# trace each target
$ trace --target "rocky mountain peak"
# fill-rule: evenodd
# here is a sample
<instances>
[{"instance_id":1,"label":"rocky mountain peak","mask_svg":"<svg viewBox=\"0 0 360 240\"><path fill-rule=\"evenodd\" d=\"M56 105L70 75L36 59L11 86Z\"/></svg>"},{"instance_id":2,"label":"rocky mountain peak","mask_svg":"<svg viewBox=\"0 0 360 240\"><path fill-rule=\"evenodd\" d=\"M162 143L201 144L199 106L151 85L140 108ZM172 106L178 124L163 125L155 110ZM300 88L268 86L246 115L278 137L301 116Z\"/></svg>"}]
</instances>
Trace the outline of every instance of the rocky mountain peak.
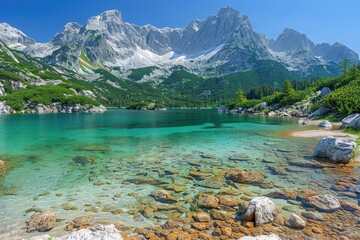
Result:
<instances>
[{"instance_id":1,"label":"rocky mountain peak","mask_svg":"<svg viewBox=\"0 0 360 240\"><path fill-rule=\"evenodd\" d=\"M219 10L217 15L220 17L226 17L235 16L239 16L241 15L239 11L231 7L224 7L226 8L222 8Z\"/></svg>"},{"instance_id":2,"label":"rocky mountain peak","mask_svg":"<svg viewBox=\"0 0 360 240\"><path fill-rule=\"evenodd\" d=\"M299 32L295 30L288 28L286 28L279 36L274 43L273 41L271 47L271 48L276 51L283 52L293 52L301 50L311 51L311 49L316 45L309 39L308 39L306 35Z\"/></svg>"},{"instance_id":3,"label":"rocky mountain peak","mask_svg":"<svg viewBox=\"0 0 360 240\"><path fill-rule=\"evenodd\" d=\"M31 45L35 43L35 41L26 36L23 32L13 27L7 23L0 23L0 40L2 41L8 46L14 49L21 50L25 49L26 47Z\"/></svg>"},{"instance_id":4,"label":"rocky mountain peak","mask_svg":"<svg viewBox=\"0 0 360 240\"><path fill-rule=\"evenodd\" d=\"M77 23L73 22L70 22L65 25L62 31L56 34L52 41L53 44L61 46L65 45L67 43L72 42L77 35L80 31L82 26Z\"/></svg>"},{"instance_id":5,"label":"rocky mountain peak","mask_svg":"<svg viewBox=\"0 0 360 240\"><path fill-rule=\"evenodd\" d=\"M113 9L115 10L109 10L104 12L99 15L99 16L102 21L105 21L114 20L114 19L122 22L122 20L123 22L121 12L119 10Z\"/></svg>"},{"instance_id":6,"label":"rocky mountain peak","mask_svg":"<svg viewBox=\"0 0 360 240\"><path fill-rule=\"evenodd\" d=\"M124 24L123 23L120 11L116 10L111 10L103 12L99 15L90 18L87 22L86 27L85 25L86 30L101 30L99 31L107 30L111 30L117 26Z\"/></svg>"}]
</instances>

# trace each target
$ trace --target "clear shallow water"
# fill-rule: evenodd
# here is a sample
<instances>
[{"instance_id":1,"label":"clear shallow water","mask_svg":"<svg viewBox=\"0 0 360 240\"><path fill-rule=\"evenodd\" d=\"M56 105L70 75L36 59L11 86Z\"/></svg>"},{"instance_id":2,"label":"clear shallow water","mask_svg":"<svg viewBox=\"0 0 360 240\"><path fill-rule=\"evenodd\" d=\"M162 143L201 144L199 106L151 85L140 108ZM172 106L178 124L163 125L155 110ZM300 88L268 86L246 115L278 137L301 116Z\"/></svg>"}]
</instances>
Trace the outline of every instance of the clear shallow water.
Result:
<instances>
[{"instance_id":1,"label":"clear shallow water","mask_svg":"<svg viewBox=\"0 0 360 240\"><path fill-rule=\"evenodd\" d=\"M308 167L288 166L293 161L308 163L314 161L309 158L315 145L315 140L287 138L279 134L285 131L307 128L297 125L297 119L268 118L257 116L219 114L215 111L200 110L141 111L111 110L103 114L84 114L20 115L0 116L0 158L11 164L12 168L1 181L0 204L0 239L15 239L37 235L25 233L25 222L33 212L26 212L29 208L54 209L63 221L57 224L57 228L51 231L51 235L64 235L63 229L67 222L81 215L94 214L97 221L121 222L134 227L157 225L164 221L161 217L148 219L131 211L144 204L157 204L149 195L154 189L161 189L159 184L129 184L127 180L135 178L152 179L163 181L161 186L175 184L182 186L183 190L176 197L181 200L207 190L215 192L230 188L225 184L210 188L200 181L189 181L189 171L199 170L216 175L221 172L236 169L259 171L266 175L267 181L279 187L296 190L309 188L328 193L335 179L346 175L330 169L326 170ZM270 190L248 185L243 191L251 191L258 195L266 193ZM76 205L77 210L64 210L64 204ZM242 161L234 161L227 159L233 155L241 155ZM121 209L124 213L113 215L109 210ZM273 162L277 168L277 172L272 168L263 159ZM179 171L174 176L165 173L175 169ZM278 206L285 205L286 201L278 200ZM278 169L291 174L279 174ZM215 155L205 159L203 154ZM95 208L99 211L94 213L88 208ZM351 169L349 174L354 174L355 169Z\"/></svg>"}]
</instances>

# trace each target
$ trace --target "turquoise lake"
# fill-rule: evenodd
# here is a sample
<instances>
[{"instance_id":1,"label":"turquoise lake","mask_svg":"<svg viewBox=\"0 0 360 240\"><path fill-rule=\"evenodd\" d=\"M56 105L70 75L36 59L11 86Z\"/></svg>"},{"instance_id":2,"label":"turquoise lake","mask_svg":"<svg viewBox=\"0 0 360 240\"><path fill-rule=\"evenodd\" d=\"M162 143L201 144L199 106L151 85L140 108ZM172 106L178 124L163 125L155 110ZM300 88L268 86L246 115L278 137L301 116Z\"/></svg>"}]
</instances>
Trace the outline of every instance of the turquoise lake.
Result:
<instances>
[{"instance_id":1,"label":"turquoise lake","mask_svg":"<svg viewBox=\"0 0 360 240\"><path fill-rule=\"evenodd\" d=\"M59 114L37 115L0 115L0 158L12 166L0 182L0 239L19 239L36 235L39 233L26 233L25 222L34 213L34 209L54 209L62 221L49 233L56 236L65 234L64 228L66 223L78 216L94 214L97 221L120 222L132 227L156 226L166 221L166 215L147 219L136 211L142 204L156 204L149 194L160 186L176 184L182 189L173 194L181 200L205 191L217 192L231 187L220 181L213 186L203 181L190 181L188 177L190 171L199 170L213 174L234 169L261 172L266 176L266 180L277 188L284 188L292 190L313 189L318 192L331 193L343 199L357 203L357 199L330 190L336 179L356 174L357 168L342 172L330 167L326 168L317 167L317 163L311 156L317 140L285 137L284 132L312 128L298 125L295 118L271 118L263 116L235 115L220 114L213 110L134 111L118 109L111 109L102 114ZM271 190L255 186L248 186L241 191L248 191L258 195L264 195ZM278 207L288 203L284 200L275 200ZM132 179L141 179L142 183L134 183ZM115 210L121 210L116 214L110 212ZM143 179L151 179L153 182L147 182ZM159 180L162 184L152 183Z\"/></svg>"}]
</instances>

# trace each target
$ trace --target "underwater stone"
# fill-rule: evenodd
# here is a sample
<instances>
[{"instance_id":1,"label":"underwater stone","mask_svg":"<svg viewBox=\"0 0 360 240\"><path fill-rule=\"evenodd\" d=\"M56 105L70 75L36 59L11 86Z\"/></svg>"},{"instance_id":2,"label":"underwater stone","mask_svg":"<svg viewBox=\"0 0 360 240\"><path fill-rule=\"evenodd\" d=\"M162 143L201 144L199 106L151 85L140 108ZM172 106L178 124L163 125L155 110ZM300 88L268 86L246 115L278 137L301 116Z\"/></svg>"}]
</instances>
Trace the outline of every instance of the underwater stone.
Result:
<instances>
[{"instance_id":1,"label":"underwater stone","mask_svg":"<svg viewBox=\"0 0 360 240\"><path fill-rule=\"evenodd\" d=\"M329 195L316 195L318 196L314 196L306 198L304 202L307 205L314 207L319 210L322 211L329 212L333 212L339 209L340 209L340 204L338 200L338 199L333 196Z\"/></svg>"},{"instance_id":2,"label":"underwater stone","mask_svg":"<svg viewBox=\"0 0 360 240\"><path fill-rule=\"evenodd\" d=\"M48 211L44 211L36 213L32 215L27 223L27 231L29 232L38 231L42 232L44 231L48 231L54 228L56 224L56 214L55 212L51 210L46 210Z\"/></svg>"},{"instance_id":3,"label":"underwater stone","mask_svg":"<svg viewBox=\"0 0 360 240\"><path fill-rule=\"evenodd\" d=\"M306 224L306 222L298 216L296 214L292 213L290 217L286 222L286 225L292 227L292 228L301 229L305 228Z\"/></svg>"}]
</instances>

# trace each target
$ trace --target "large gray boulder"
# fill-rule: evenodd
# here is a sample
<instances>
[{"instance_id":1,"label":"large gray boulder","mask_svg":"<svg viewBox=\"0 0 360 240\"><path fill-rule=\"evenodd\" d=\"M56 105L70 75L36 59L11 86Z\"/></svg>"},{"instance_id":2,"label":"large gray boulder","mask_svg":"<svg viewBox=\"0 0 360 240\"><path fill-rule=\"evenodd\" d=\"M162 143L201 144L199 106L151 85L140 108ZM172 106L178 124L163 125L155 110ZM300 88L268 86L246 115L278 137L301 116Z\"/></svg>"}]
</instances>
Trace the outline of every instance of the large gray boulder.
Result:
<instances>
[{"instance_id":1,"label":"large gray boulder","mask_svg":"<svg viewBox=\"0 0 360 240\"><path fill-rule=\"evenodd\" d=\"M352 114L348 116L343 119L342 119L341 123L342 122L341 128L344 128L348 126L348 124L349 124L354 120L360 117L360 114L358 113L354 114Z\"/></svg>"},{"instance_id":2,"label":"large gray boulder","mask_svg":"<svg viewBox=\"0 0 360 240\"><path fill-rule=\"evenodd\" d=\"M281 239L278 235L272 234L270 235L262 235L254 237L247 236L237 239L240 240L281 240Z\"/></svg>"},{"instance_id":3,"label":"large gray boulder","mask_svg":"<svg viewBox=\"0 0 360 240\"><path fill-rule=\"evenodd\" d=\"M305 204L315 208L318 210L326 212L333 212L339 209L340 209L341 206L339 201L338 200L338 199L331 195L314 195L316 196L307 197L304 201Z\"/></svg>"},{"instance_id":4,"label":"large gray boulder","mask_svg":"<svg viewBox=\"0 0 360 240\"><path fill-rule=\"evenodd\" d=\"M323 97L331 93L331 89L327 87L323 87L319 96L322 97Z\"/></svg>"},{"instance_id":5,"label":"large gray boulder","mask_svg":"<svg viewBox=\"0 0 360 240\"><path fill-rule=\"evenodd\" d=\"M118 231L113 224L107 225L95 224L94 226L88 229L84 229L70 233L69 235L60 238L56 238L56 240L108 240L123 240L123 239Z\"/></svg>"},{"instance_id":6,"label":"large gray boulder","mask_svg":"<svg viewBox=\"0 0 360 240\"><path fill-rule=\"evenodd\" d=\"M265 197L257 197L252 200L251 200L247 209L244 216L244 219L248 221L255 221L255 225L258 226L267 223L273 222L276 215L278 214L275 205L269 198Z\"/></svg>"},{"instance_id":7,"label":"large gray boulder","mask_svg":"<svg viewBox=\"0 0 360 240\"><path fill-rule=\"evenodd\" d=\"M360 116L358 116L358 117L352 120L347 126L349 128L360 129Z\"/></svg>"},{"instance_id":8,"label":"large gray boulder","mask_svg":"<svg viewBox=\"0 0 360 240\"><path fill-rule=\"evenodd\" d=\"M351 159L352 155L356 148L356 144L354 141L350 140L344 140L335 138L331 136L325 138L321 138L314 151L313 156L316 157L328 158L336 163L349 163L350 159Z\"/></svg>"}]
</instances>

